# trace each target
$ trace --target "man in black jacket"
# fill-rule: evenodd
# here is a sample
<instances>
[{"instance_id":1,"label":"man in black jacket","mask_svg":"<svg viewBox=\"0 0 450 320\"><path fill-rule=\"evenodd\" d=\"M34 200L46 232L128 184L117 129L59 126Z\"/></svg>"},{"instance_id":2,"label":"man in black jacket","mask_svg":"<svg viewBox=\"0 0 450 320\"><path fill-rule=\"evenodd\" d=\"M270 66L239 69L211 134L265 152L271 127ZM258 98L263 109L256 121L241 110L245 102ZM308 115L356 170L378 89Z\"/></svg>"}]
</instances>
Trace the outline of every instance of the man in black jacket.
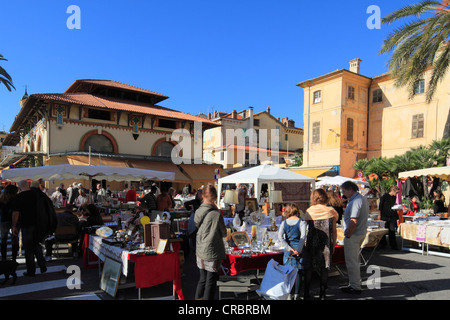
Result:
<instances>
[{"instance_id":1,"label":"man in black jacket","mask_svg":"<svg viewBox=\"0 0 450 320\"><path fill-rule=\"evenodd\" d=\"M385 226L388 230L389 243L391 248L395 250L399 250L398 249L395 232L396 233L398 215L396 210L393 210L392 207L396 205L396 197L400 190L398 186L391 186L390 191L384 194L380 199L379 209L380 211L379 220L385 221ZM381 239L380 244L381 248L385 248L387 244L385 236Z\"/></svg>"},{"instance_id":2,"label":"man in black jacket","mask_svg":"<svg viewBox=\"0 0 450 320\"><path fill-rule=\"evenodd\" d=\"M25 252L25 256L27 271L23 274L26 276L35 276L35 256L36 258L42 274L47 271L45 260L43 254L42 248L39 242L38 229L37 213L38 196L43 195L39 188L39 183L34 180L29 188L27 181L20 181L18 186L21 191L16 197L13 206L13 234L17 236L20 228L22 232L22 241Z\"/></svg>"}]
</instances>

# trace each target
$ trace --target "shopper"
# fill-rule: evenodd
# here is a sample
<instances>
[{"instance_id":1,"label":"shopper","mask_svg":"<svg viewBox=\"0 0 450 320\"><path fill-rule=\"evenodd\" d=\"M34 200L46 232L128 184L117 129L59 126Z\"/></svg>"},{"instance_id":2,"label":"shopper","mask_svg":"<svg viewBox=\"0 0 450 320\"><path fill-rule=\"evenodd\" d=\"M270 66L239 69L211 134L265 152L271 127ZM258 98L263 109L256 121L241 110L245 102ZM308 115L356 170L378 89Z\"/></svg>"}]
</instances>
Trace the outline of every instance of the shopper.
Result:
<instances>
[{"instance_id":1,"label":"shopper","mask_svg":"<svg viewBox=\"0 0 450 320\"><path fill-rule=\"evenodd\" d=\"M20 228L22 236L23 247L25 251L26 269L28 270L23 274L26 276L35 276L35 257L40 268L41 273L45 273L47 270L46 265L41 246L39 242L40 240L38 234L38 223L37 219L38 213L37 208L38 200L38 196L44 196L39 188L39 183L35 181L32 181L31 188L25 180L19 182L19 187L21 191L16 197L13 206L13 217L12 221L13 227L13 234L17 237Z\"/></svg>"},{"instance_id":2,"label":"shopper","mask_svg":"<svg viewBox=\"0 0 450 320\"><path fill-rule=\"evenodd\" d=\"M331 206L338 214L338 218L337 223L341 223L344 209L343 208L343 202L342 200L335 191L329 190L331 191L327 191L327 195L329 199L328 202L328 206Z\"/></svg>"},{"instance_id":3,"label":"shopper","mask_svg":"<svg viewBox=\"0 0 450 320\"><path fill-rule=\"evenodd\" d=\"M198 230L196 237L196 247L197 265L200 270L200 279L197 286L195 298L201 300L214 300L219 270L221 265L221 261L226 258L225 249L223 239L227 233L224 220L216 205L217 197L217 191L215 187L211 185L207 185L203 192L203 202L195 213L195 224Z\"/></svg>"},{"instance_id":4,"label":"shopper","mask_svg":"<svg viewBox=\"0 0 450 320\"><path fill-rule=\"evenodd\" d=\"M126 193L125 198L125 203L131 202L135 202L137 201L137 197L136 188L133 184L128 190Z\"/></svg>"},{"instance_id":5,"label":"shopper","mask_svg":"<svg viewBox=\"0 0 450 320\"><path fill-rule=\"evenodd\" d=\"M340 288L344 293L357 294L361 293L360 257L360 249L366 235L369 215L369 205L367 199L358 192L358 188L356 184L350 181L347 181L342 184L341 189L348 200L348 204L344 212L344 251L347 270L349 281L349 285Z\"/></svg>"},{"instance_id":6,"label":"shopper","mask_svg":"<svg viewBox=\"0 0 450 320\"><path fill-rule=\"evenodd\" d=\"M157 208L159 211L163 211L170 210L173 206L171 199L171 198L167 192L166 189L163 188L161 194L157 196Z\"/></svg>"},{"instance_id":7,"label":"shopper","mask_svg":"<svg viewBox=\"0 0 450 320\"><path fill-rule=\"evenodd\" d=\"M433 194L433 210L434 214L440 213L447 212L447 210L444 203L445 202L445 198L441 192L439 191L434 191Z\"/></svg>"},{"instance_id":8,"label":"shopper","mask_svg":"<svg viewBox=\"0 0 450 320\"><path fill-rule=\"evenodd\" d=\"M157 203L155 194L156 190L156 186L151 186L151 190L143 197L140 200L147 208L150 214L152 211L157 209Z\"/></svg>"},{"instance_id":9,"label":"shopper","mask_svg":"<svg viewBox=\"0 0 450 320\"><path fill-rule=\"evenodd\" d=\"M6 186L0 196L0 213L1 229L0 227L1 235L1 252L2 260L5 261L7 260L7 241L10 230L12 227L12 207L16 196L18 192L18 187L11 184ZM16 261L17 256L19 248L19 239L17 235L11 234L12 254L12 260Z\"/></svg>"},{"instance_id":10,"label":"shopper","mask_svg":"<svg viewBox=\"0 0 450 320\"><path fill-rule=\"evenodd\" d=\"M380 213L379 216L379 220L385 221L385 226L388 230L388 234L390 247L394 250L398 250L396 239L396 234L398 214L396 210L391 208L396 205L396 197L400 190L398 186L391 186L389 192L384 194L380 199L379 209ZM380 240L380 248L385 248L387 243L386 236L382 236L384 237Z\"/></svg>"},{"instance_id":11,"label":"shopper","mask_svg":"<svg viewBox=\"0 0 450 320\"><path fill-rule=\"evenodd\" d=\"M47 262L51 260L53 246L56 242L56 240L65 242L70 242L74 240L78 240L80 236L80 230L81 226L78 218L73 212L73 206L69 204L65 206L65 207L63 212L57 214L57 227L75 227L75 234L69 234L59 235L57 239L56 239L56 235L45 240L45 246L46 250L45 259ZM77 253L77 249L78 241L72 244L72 251L74 254Z\"/></svg>"},{"instance_id":12,"label":"shopper","mask_svg":"<svg viewBox=\"0 0 450 320\"><path fill-rule=\"evenodd\" d=\"M294 296L290 295L290 299L297 300L299 291L302 274L302 253L305 242L307 229L305 221L300 218L300 211L296 204L287 204L284 213L285 219L283 223L281 223L278 233L278 237L280 240L282 248L284 246L283 265L290 266L297 268L297 276L293 292L294 292Z\"/></svg>"},{"instance_id":13,"label":"shopper","mask_svg":"<svg viewBox=\"0 0 450 320\"><path fill-rule=\"evenodd\" d=\"M305 291L304 296L306 300L310 298L309 292L311 281L313 271L317 271L320 276L320 288L319 299L325 299L327 286L328 275L328 271L331 267L332 257L336 243L337 234L336 229L336 225L338 218L338 214L334 208L328 205L329 199L326 192L322 189L315 189L310 198L311 206L307 209L305 217L308 229L308 232L304 254L305 284L304 289Z\"/></svg>"}]
</instances>

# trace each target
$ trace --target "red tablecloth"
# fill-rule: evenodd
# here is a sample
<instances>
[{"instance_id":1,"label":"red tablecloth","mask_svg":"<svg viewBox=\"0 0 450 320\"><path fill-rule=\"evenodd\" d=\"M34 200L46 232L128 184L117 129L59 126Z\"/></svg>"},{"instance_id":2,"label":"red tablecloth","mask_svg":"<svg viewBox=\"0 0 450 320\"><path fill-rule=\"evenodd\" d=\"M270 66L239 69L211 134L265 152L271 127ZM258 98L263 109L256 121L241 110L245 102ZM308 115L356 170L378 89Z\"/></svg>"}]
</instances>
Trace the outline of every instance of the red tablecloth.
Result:
<instances>
[{"instance_id":1,"label":"red tablecloth","mask_svg":"<svg viewBox=\"0 0 450 320\"><path fill-rule=\"evenodd\" d=\"M181 282L180 262L179 257L180 244L176 242L172 243L174 251L166 251L164 254L148 256L141 256L130 254L128 256L128 260L134 261L135 284L136 288L144 288L153 286L170 281L174 281L174 288L179 300L184 300ZM97 263L94 265L89 263L94 261L98 261L98 257L89 249L89 235L86 235L83 244L83 251L84 253L83 260L85 268L98 267Z\"/></svg>"},{"instance_id":2,"label":"red tablecloth","mask_svg":"<svg viewBox=\"0 0 450 320\"><path fill-rule=\"evenodd\" d=\"M267 263L272 259L276 261L281 264L283 264L283 252L279 253L272 253L258 254L258 256L249 258L243 258L240 256L229 254L227 254L227 259L222 261L222 266L230 270L228 275L233 276L245 271L254 270L263 270L267 267ZM336 245L334 253L332 257L332 264L345 264L344 246L340 245Z\"/></svg>"},{"instance_id":3,"label":"red tablecloth","mask_svg":"<svg viewBox=\"0 0 450 320\"><path fill-rule=\"evenodd\" d=\"M283 253L267 253L263 254L258 254L258 256L249 258L243 258L240 256L229 254L227 254L227 259L222 261L222 266L230 270L228 275L233 276L245 271L266 269L268 263L272 258L276 261L281 264L283 263Z\"/></svg>"},{"instance_id":4,"label":"red tablecloth","mask_svg":"<svg viewBox=\"0 0 450 320\"><path fill-rule=\"evenodd\" d=\"M180 243L172 243L174 251L167 251L163 254L159 255L147 256L129 255L129 260L134 261L135 265L134 271L135 273L135 282L136 288L143 288L150 287L170 281L174 281L174 288L179 300L184 300L181 282L180 263L179 255Z\"/></svg>"}]
</instances>

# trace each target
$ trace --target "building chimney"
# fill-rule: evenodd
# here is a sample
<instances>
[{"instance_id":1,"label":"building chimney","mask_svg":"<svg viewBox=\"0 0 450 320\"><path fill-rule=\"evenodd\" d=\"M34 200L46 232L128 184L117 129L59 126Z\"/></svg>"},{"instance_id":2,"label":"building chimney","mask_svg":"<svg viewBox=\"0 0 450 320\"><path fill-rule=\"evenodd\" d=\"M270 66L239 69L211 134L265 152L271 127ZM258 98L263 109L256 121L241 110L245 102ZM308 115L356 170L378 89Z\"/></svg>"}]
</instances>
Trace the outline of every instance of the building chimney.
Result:
<instances>
[{"instance_id":1,"label":"building chimney","mask_svg":"<svg viewBox=\"0 0 450 320\"><path fill-rule=\"evenodd\" d=\"M360 65L362 61L361 59L357 58L358 59L354 59L350 61L349 60L350 66L350 71L355 73L360 74Z\"/></svg>"},{"instance_id":2,"label":"building chimney","mask_svg":"<svg viewBox=\"0 0 450 320\"><path fill-rule=\"evenodd\" d=\"M268 106L266 110L266 112L270 114L270 107Z\"/></svg>"},{"instance_id":3,"label":"building chimney","mask_svg":"<svg viewBox=\"0 0 450 320\"><path fill-rule=\"evenodd\" d=\"M281 121L284 126L288 126L288 117L283 117Z\"/></svg>"},{"instance_id":4,"label":"building chimney","mask_svg":"<svg viewBox=\"0 0 450 320\"><path fill-rule=\"evenodd\" d=\"M251 105L247 111L246 116L249 118L253 116L253 108Z\"/></svg>"},{"instance_id":5,"label":"building chimney","mask_svg":"<svg viewBox=\"0 0 450 320\"><path fill-rule=\"evenodd\" d=\"M295 126L295 121L293 120L288 120L288 127L294 128Z\"/></svg>"},{"instance_id":6,"label":"building chimney","mask_svg":"<svg viewBox=\"0 0 450 320\"><path fill-rule=\"evenodd\" d=\"M237 113L235 109L232 111L232 118L235 119L237 118Z\"/></svg>"}]
</instances>

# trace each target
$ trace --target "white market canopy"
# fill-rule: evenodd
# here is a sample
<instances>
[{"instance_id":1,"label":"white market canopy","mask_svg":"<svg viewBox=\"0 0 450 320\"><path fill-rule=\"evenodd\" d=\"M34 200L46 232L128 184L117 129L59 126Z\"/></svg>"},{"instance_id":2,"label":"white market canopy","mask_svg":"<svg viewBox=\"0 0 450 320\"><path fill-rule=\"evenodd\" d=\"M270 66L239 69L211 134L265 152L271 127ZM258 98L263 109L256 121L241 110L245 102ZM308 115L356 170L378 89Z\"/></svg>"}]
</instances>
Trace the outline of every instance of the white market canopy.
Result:
<instances>
[{"instance_id":1,"label":"white market canopy","mask_svg":"<svg viewBox=\"0 0 450 320\"><path fill-rule=\"evenodd\" d=\"M442 167L437 167L408 171L399 173L399 178L405 178L403 179L409 178L425 176L431 176L439 178L443 180L450 181L450 166L446 166Z\"/></svg>"},{"instance_id":2,"label":"white market canopy","mask_svg":"<svg viewBox=\"0 0 450 320\"><path fill-rule=\"evenodd\" d=\"M37 180L42 179L47 181L52 180L67 180L84 178L85 179L89 179L94 178L98 180L119 181L124 181L141 180L145 179L150 180L168 180L170 181L175 179L175 173L170 172L124 167L95 166L63 164L61 165L54 165L37 167L6 169L1 172L1 176L3 180L9 180L13 182L17 182L23 180Z\"/></svg>"},{"instance_id":3,"label":"white market canopy","mask_svg":"<svg viewBox=\"0 0 450 320\"><path fill-rule=\"evenodd\" d=\"M312 189L314 189L315 179L287 170L266 164L264 164L259 166L244 170L220 179L218 181L218 194L221 194L223 184L234 184L238 183L243 184L253 184L255 188L257 198L259 203L260 197L260 189L262 184L267 183L267 184L277 182L310 182L312 185Z\"/></svg>"},{"instance_id":4,"label":"white market canopy","mask_svg":"<svg viewBox=\"0 0 450 320\"><path fill-rule=\"evenodd\" d=\"M353 182L356 184L362 185L369 186L369 183L366 181L359 180L341 176L327 177L329 176L325 177L321 177L317 179L320 180L316 183L316 187L319 188L323 186L342 185L344 182L349 181Z\"/></svg>"}]
</instances>

